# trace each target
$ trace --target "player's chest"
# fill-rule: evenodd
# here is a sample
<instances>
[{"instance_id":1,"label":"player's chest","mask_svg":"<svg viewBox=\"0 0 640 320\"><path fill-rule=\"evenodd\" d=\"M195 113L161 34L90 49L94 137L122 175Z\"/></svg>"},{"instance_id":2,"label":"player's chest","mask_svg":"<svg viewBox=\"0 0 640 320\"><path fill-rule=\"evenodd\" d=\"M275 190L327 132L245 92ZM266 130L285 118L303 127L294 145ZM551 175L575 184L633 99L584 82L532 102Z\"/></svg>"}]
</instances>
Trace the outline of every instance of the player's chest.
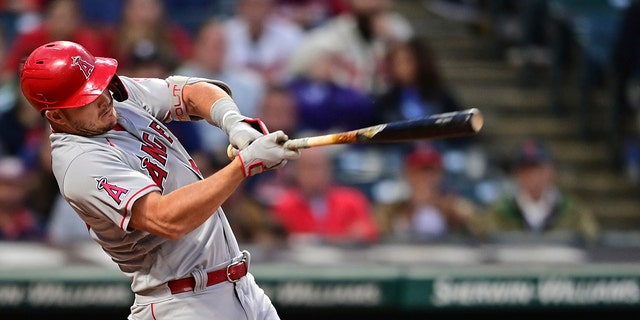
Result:
<instances>
[{"instance_id":1,"label":"player's chest","mask_svg":"<svg viewBox=\"0 0 640 320\"><path fill-rule=\"evenodd\" d=\"M143 173L150 177L160 186L168 184L173 184L173 180L180 178L190 171L192 177L199 175L199 171L187 153L174 135L164 127L155 127L151 126L136 130L124 130L115 132L108 138L108 142L111 148L133 169Z\"/></svg>"}]
</instances>

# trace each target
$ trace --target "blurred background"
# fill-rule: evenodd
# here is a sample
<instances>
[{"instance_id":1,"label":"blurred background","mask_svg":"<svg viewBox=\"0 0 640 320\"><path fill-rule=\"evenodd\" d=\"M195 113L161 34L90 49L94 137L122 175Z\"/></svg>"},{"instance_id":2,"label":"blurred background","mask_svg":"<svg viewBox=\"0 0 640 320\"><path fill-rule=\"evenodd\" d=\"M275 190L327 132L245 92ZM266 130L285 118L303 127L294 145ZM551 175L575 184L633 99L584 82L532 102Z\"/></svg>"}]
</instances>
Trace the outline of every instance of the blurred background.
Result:
<instances>
[{"instance_id":1,"label":"blurred background","mask_svg":"<svg viewBox=\"0 0 640 320\"><path fill-rule=\"evenodd\" d=\"M118 58L120 76L163 78L173 74L221 79L230 85L239 108L247 116L261 118L271 131L282 130L291 137L303 137L475 107L484 114L484 128L474 136L401 144L328 146L303 150L301 158L282 169L248 179L223 206L242 247L251 251L251 270L285 319L415 318L593 314L638 317L640 313L640 38L640 1L626 0L130 0L0 0L0 288L0 316L37 318L101 316L126 319L133 297L127 280L88 235L85 225L61 197L51 171L47 124L22 97L17 79L22 60L37 46L53 40L75 40L96 55ZM205 175L227 164L225 134L203 122L173 123L167 125L181 139Z\"/></svg>"}]
</instances>

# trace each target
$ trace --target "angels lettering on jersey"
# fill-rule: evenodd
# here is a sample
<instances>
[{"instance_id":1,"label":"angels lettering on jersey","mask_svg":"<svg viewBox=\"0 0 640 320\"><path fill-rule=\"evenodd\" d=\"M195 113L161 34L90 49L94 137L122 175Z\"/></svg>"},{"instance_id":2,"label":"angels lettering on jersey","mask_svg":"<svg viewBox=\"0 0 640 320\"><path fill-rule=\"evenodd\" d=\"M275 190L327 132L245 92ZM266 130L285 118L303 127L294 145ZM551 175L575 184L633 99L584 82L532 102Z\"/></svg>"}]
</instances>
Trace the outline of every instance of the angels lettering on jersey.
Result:
<instances>
[{"instance_id":1,"label":"angels lettering on jersey","mask_svg":"<svg viewBox=\"0 0 640 320\"><path fill-rule=\"evenodd\" d=\"M166 167L168 158L168 145L173 143L174 139L160 123L153 121L147 127L151 129L141 134L140 154L137 155L141 171L145 172L153 181L155 185L159 187L161 191L164 190L164 184L168 175L168 171ZM97 180L97 186L98 190L104 191L119 205L129 190L128 189L110 182L107 177L102 177ZM189 164L196 173L200 173L195 163L189 158ZM109 141L111 146L116 146L110 139Z\"/></svg>"}]
</instances>

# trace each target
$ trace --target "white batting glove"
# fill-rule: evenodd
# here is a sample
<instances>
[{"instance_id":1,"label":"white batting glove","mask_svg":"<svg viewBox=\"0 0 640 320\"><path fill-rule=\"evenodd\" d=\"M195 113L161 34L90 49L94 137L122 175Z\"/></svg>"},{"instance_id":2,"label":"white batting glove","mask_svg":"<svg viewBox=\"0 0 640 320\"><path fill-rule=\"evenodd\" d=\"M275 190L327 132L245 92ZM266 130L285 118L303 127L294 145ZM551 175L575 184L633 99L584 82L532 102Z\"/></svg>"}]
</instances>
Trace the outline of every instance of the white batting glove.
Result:
<instances>
[{"instance_id":1,"label":"white batting glove","mask_svg":"<svg viewBox=\"0 0 640 320\"><path fill-rule=\"evenodd\" d=\"M243 166L245 177L252 176L263 172L269 170L281 168L286 164L288 160L293 160L300 157L300 150L292 150L284 148L282 144L289 138L282 130L277 131L258 138L245 148L240 150L238 154Z\"/></svg>"},{"instance_id":2,"label":"white batting glove","mask_svg":"<svg viewBox=\"0 0 640 320\"><path fill-rule=\"evenodd\" d=\"M254 118L245 118L240 121L233 124L229 130L228 134L231 145L237 149L241 150L245 148L255 140L260 137L269 133L264 123L260 119Z\"/></svg>"}]
</instances>

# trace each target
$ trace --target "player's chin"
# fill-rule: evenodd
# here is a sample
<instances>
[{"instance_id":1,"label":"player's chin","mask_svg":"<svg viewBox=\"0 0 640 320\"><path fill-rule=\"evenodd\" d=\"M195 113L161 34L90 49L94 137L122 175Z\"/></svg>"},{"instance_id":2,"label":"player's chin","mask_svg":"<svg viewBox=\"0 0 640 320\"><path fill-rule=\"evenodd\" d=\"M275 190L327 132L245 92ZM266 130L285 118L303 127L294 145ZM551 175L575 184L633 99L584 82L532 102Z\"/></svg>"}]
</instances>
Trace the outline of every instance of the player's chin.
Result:
<instances>
[{"instance_id":1,"label":"player's chin","mask_svg":"<svg viewBox=\"0 0 640 320\"><path fill-rule=\"evenodd\" d=\"M117 121L117 113L116 113L114 108L110 108L109 110L104 113L100 115L100 121L108 124L112 126L109 128L111 128L116 125Z\"/></svg>"},{"instance_id":2,"label":"player's chin","mask_svg":"<svg viewBox=\"0 0 640 320\"><path fill-rule=\"evenodd\" d=\"M97 134L101 134L106 132L112 129L116 126L117 122L117 115L114 113L109 113L101 116L98 127L97 125L96 127L97 131L96 129Z\"/></svg>"}]
</instances>

